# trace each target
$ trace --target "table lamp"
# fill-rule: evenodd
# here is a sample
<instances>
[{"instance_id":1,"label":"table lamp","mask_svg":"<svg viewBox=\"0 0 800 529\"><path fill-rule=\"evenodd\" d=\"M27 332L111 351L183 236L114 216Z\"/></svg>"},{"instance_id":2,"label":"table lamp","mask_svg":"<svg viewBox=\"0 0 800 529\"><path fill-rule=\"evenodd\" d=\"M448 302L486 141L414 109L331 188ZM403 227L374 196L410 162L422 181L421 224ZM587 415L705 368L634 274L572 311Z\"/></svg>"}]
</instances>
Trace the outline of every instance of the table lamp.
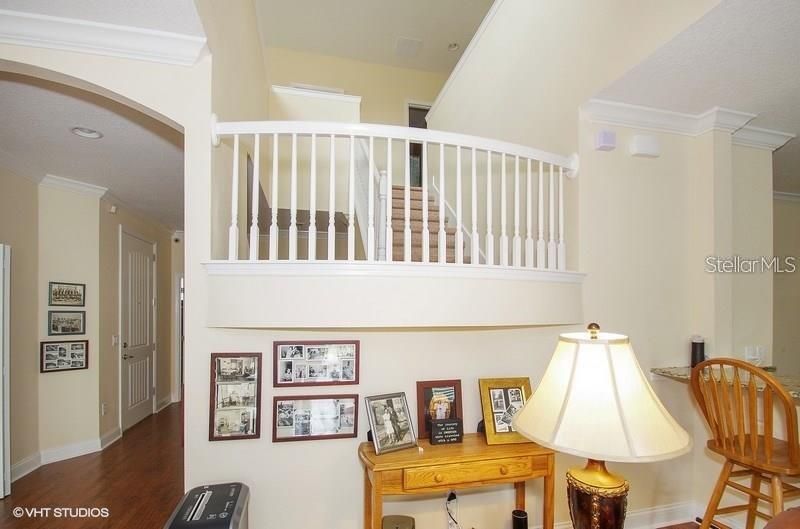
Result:
<instances>
[{"instance_id":1,"label":"table lamp","mask_svg":"<svg viewBox=\"0 0 800 529\"><path fill-rule=\"evenodd\" d=\"M598 324L590 324L587 332L562 334L542 381L524 407L514 416L512 424L517 432L539 444L557 451L588 458L585 468L571 468L567 474L569 509L574 529L623 529L629 485L625 479L608 471L604 462L654 462L679 456L691 450L691 440L688 434L669 414L653 391L639 365L627 336L600 332Z\"/></svg>"}]
</instances>

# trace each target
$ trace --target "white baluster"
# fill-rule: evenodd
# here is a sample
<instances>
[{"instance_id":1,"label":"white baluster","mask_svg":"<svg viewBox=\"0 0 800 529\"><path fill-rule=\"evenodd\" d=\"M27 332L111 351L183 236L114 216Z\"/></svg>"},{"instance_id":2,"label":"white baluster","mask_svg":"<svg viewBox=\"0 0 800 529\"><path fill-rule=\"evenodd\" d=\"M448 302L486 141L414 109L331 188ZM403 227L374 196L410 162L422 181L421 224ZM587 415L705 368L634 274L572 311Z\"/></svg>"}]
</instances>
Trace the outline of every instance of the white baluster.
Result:
<instances>
[{"instance_id":1,"label":"white baluster","mask_svg":"<svg viewBox=\"0 0 800 529\"><path fill-rule=\"evenodd\" d=\"M375 257L375 231L374 220L375 216L374 205L374 178L373 174L374 154L374 137L369 136L369 153L367 177L368 181L368 213L367 236L367 261L374 261Z\"/></svg>"},{"instance_id":2,"label":"white baluster","mask_svg":"<svg viewBox=\"0 0 800 529\"><path fill-rule=\"evenodd\" d=\"M515 156L515 169L514 192L514 226L513 249L513 267L521 267L521 248L520 225L520 181L519 160L519 156Z\"/></svg>"},{"instance_id":3,"label":"white baluster","mask_svg":"<svg viewBox=\"0 0 800 529\"><path fill-rule=\"evenodd\" d=\"M289 238L289 260L293 261L297 259L298 234L297 221L297 134L292 134L291 164L290 199L290 215Z\"/></svg>"},{"instance_id":4,"label":"white baluster","mask_svg":"<svg viewBox=\"0 0 800 529\"><path fill-rule=\"evenodd\" d=\"M492 212L492 152L487 150L487 172L486 195L486 223L487 227L486 244L486 264L494 265L494 240L492 228L493 217Z\"/></svg>"},{"instance_id":5,"label":"white baluster","mask_svg":"<svg viewBox=\"0 0 800 529\"><path fill-rule=\"evenodd\" d=\"M456 150L457 159L456 166L456 219L455 246L456 264L463 264L464 244L463 236L462 217L462 170L461 147L457 145Z\"/></svg>"},{"instance_id":6,"label":"white baluster","mask_svg":"<svg viewBox=\"0 0 800 529\"><path fill-rule=\"evenodd\" d=\"M258 260L260 231L259 228L259 210L260 188L260 134L254 134L254 170L252 188L252 215L250 231L250 241L249 256L250 260Z\"/></svg>"},{"instance_id":7,"label":"white baluster","mask_svg":"<svg viewBox=\"0 0 800 529\"><path fill-rule=\"evenodd\" d=\"M508 266L508 243L509 243L506 231L507 217L507 201L506 178L506 156L504 152L501 156L501 225L500 248L500 266Z\"/></svg>"},{"instance_id":8,"label":"white baluster","mask_svg":"<svg viewBox=\"0 0 800 529\"><path fill-rule=\"evenodd\" d=\"M427 182L428 178L428 167L427 142L423 142L422 147L422 213L423 217L422 222L422 261L426 263L430 262L430 236L429 229L428 186Z\"/></svg>"},{"instance_id":9,"label":"white baluster","mask_svg":"<svg viewBox=\"0 0 800 529\"><path fill-rule=\"evenodd\" d=\"M544 166L542 161L539 161L538 182L538 218L537 231L536 254L536 267L541 269L545 268L545 258L546 246L544 238Z\"/></svg>"},{"instance_id":10,"label":"white baluster","mask_svg":"<svg viewBox=\"0 0 800 529\"><path fill-rule=\"evenodd\" d=\"M336 165L335 142L335 135L330 135L330 162L329 185L328 225L327 242L327 257L329 261L335 261L335 217L336 213L335 202L336 186L335 181Z\"/></svg>"},{"instance_id":11,"label":"white baluster","mask_svg":"<svg viewBox=\"0 0 800 529\"><path fill-rule=\"evenodd\" d=\"M309 261L316 261L316 242L317 237L316 218L316 195L317 191L316 174L317 165L316 154L316 134L311 134L311 157L310 180L310 205L309 216L308 239L308 248L307 252Z\"/></svg>"},{"instance_id":12,"label":"white baluster","mask_svg":"<svg viewBox=\"0 0 800 529\"><path fill-rule=\"evenodd\" d=\"M438 243L439 263L446 263L446 242L445 219L445 146L441 142L439 152L440 155L439 162L439 222Z\"/></svg>"},{"instance_id":13,"label":"white baluster","mask_svg":"<svg viewBox=\"0 0 800 529\"><path fill-rule=\"evenodd\" d=\"M525 253L525 266L529 268L534 267L534 244L532 234L532 178L531 159L527 159L527 174L526 193L527 197L526 208L526 230Z\"/></svg>"},{"instance_id":14,"label":"white baluster","mask_svg":"<svg viewBox=\"0 0 800 529\"><path fill-rule=\"evenodd\" d=\"M405 165L404 200L404 217L405 221L404 234L404 261L411 261L412 255L411 241L410 206L410 141L406 138L405 145Z\"/></svg>"},{"instance_id":15,"label":"white baluster","mask_svg":"<svg viewBox=\"0 0 800 529\"><path fill-rule=\"evenodd\" d=\"M548 191L549 195L548 212L548 216L549 220L548 225L547 269L556 269L557 263L555 233L555 202L554 169L554 165L550 163Z\"/></svg>"},{"instance_id":16,"label":"white baluster","mask_svg":"<svg viewBox=\"0 0 800 529\"><path fill-rule=\"evenodd\" d=\"M377 215L378 223L376 228L378 260L387 261L387 234L386 229L387 223L391 218L391 213L387 214L388 205L387 202L390 185L387 178L387 172L384 170L379 173L380 177L379 186L379 205ZM392 247L388 247L390 251Z\"/></svg>"},{"instance_id":17,"label":"white baluster","mask_svg":"<svg viewBox=\"0 0 800 529\"><path fill-rule=\"evenodd\" d=\"M355 137L351 135L350 139L349 160L350 158L349 169L348 196L348 229L347 233L348 253L348 260L355 261L355 227L354 220L355 214L354 209L355 193Z\"/></svg>"},{"instance_id":18,"label":"white baluster","mask_svg":"<svg viewBox=\"0 0 800 529\"><path fill-rule=\"evenodd\" d=\"M392 143L392 139L387 137L387 192L386 231L386 262L392 262L393 258L393 230L392 225L393 203L393 192Z\"/></svg>"},{"instance_id":19,"label":"white baluster","mask_svg":"<svg viewBox=\"0 0 800 529\"><path fill-rule=\"evenodd\" d=\"M273 136L272 171L272 189L271 194L272 198L271 211L271 221L269 233L270 244L269 251L269 260L273 261L277 260L279 231L278 226L278 183L279 177L278 173L279 163L278 155L279 151L278 147L279 137L276 132Z\"/></svg>"},{"instance_id":20,"label":"white baluster","mask_svg":"<svg viewBox=\"0 0 800 529\"><path fill-rule=\"evenodd\" d=\"M234 137L233 163L232 174L231 201L231 223L229 229L229 247L228 260L238 260L238 240L239 236L238 223L238 207L239 159L239 136L237 133Z\"/></svg>"},{"instance_id":21,"label":"white baluster","mask_svg":"<svg viewBox=\"0 0 800 529\"><path fill-rule=\"evenodd\" d=\"M478 214L477 207L478 202L477 195L477 173L476 150L473 146L471 159L472 169L471 195L472 209L472 229L470 247L471 250L470 259L471 264L479 264L479 248L480 246L477 219Z\"/></svg>"},{"instance_id":22,"label":"white baluster","mask_svg":"<svg viewBox=\"0 0 800 529\"><path fill-rule=\"evenodd\" d=\"M557 265L559 270L566 270L566 260L564 232L564 205L563 186L564 182L563 177L563 167L559 167L559 180L558 187L559 191L558 198L559 226L559 236L557 248L558 257L557 260Z\"/></svg>"}]
</instances>

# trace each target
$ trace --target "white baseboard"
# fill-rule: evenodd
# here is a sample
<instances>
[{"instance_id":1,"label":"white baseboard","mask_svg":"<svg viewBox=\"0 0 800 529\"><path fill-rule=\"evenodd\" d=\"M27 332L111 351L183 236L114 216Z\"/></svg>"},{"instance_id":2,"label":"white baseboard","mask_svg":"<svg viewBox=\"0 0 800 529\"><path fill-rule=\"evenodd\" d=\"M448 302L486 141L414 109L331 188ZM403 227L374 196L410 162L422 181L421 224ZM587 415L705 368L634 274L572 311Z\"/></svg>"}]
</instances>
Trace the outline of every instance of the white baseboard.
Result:
<instances>
[{"instance_id":1,"label":"white baseboard","mask_svg":"<svg viewBox=\"0 0 800 529\"><path fill-rule=\"evenodd\" d=\"M170 394L162 399L158 401L157 400L155 413L158 413L171 404L172 404L172 399Z\"/></svg>"},{"instance_id":2,"label":"white baseboard","mask_svg":"<svg viewBox=\"0 0 800 529\"><path fill-rule=\"evenodd\" d=\"M100 443L101 449L104 449L112 444L118 440L122 437L122 432L119 426L115 428L106 433L102 435L100 439Z\"/></svg>"},{"instance_id":3,"label":"white baseboard","mask_svg":"<svg viewBox=\"0 0 800 529\"><path fill-rule=\"evenodd\" d=\"M13 482L35 470L41 466L41 456L39 452L37 452L12 465L11 470L11 481Z\"/></svg>"},{"instance_id":4,"label":"white baseboard","mask_svg":"<svg viewBox=\"0 0 800 529\"><path fill-rule=\"evenodd\" d=\"M176 403L181 401L181 394L180 390L179 390L172 392L171 399L171 403Z\"/></svg>"},{"instance_id":5,"label":"white baseboard","mask_svg":"<svg viewBox=\"0 0 800 529\"><path fill-rule=\"evenodd\" d=\"M45 450L41 451L41 460L42 464L46 464L64 460L96 452L101 450L101 440L97 438Z\"/></svg>"},{"instance_id":6,"label":"white baseboard","mask_svg":"<svg viewBox=\"0 0 800 529\"><path fill-rule=\"evenodd\" d=\"M695 504L691 502L678 503L631 511L627 513L625 524L625 529L651 529L694 520L695 516ZM573 525L569 522L556 523L554 529L572 529ZM542 529L542 525L537 525L534 529Z\"/></svg>"}]
</instances>

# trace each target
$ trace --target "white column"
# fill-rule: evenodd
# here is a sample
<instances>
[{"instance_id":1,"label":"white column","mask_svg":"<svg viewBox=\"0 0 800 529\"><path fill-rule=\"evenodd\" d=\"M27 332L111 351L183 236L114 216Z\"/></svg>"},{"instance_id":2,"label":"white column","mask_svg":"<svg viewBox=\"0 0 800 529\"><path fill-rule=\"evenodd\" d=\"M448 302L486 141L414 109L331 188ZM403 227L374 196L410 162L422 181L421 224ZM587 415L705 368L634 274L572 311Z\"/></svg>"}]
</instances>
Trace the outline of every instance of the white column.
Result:
<instances>
[{"instance_id":1,"label":"white column","mask_svg":"<svg viewBox=\"0 0 800 529\"><path fill-rule=\"evenodd\" d=\"M422 261L426 263L430 262L430 244L429 221L428 192L428 167L427 142L423 142L422 145L422 211Z\"/></svg>"},{"instance_id":2,"label":"white column","mask_svg":"<svg viewBox=\"0 0 800 529\"><path fill-rule=\"evenodd\" d=\"M316 134L311 134L311 157L310 180L310 197L309 216L308 239L308 247L307 252L309 261L316 261L316 241L317 237L316 218L316 207L317 179L316 172L317 166L316 153Z\"/></svg>"},{"instance_id":3,"label":"white column","mask_svg":"<svg viewBox=\"0 0 800 529\"><path fill-rule=\"evenodd\" d=\"M231 223L229 229L229 245L228 260L238 260L238 240L239 236L238 223L238 207L239 159L239 136L237 133L234 137L234 143L231 186Z\"/></svg>"},{"instance_id":4,"label":"white column","mask_svg":"<svg viewBox=\"0 0 800 529\"><path fill-rule=\"evenodd\" d=\"M472 169L471 193L472 213L471 211L472 224L472 228L470 246L471 251L470 256L471 257L470 262L473 264L479 264L479 250L480 246L477 219L478 213L477 208L478 204L477 193L477 165L476 150L473 146L471 159Z\"/></svg>"},{"instance_id":5,"label":"white column","mask_svg":"<svg viewBox=\"0 0 800 529\"><path fill-rule=\"evenodd\" d=\"M519 156L515 156L515 169L514 192L514 226L513 249L513 267L521 267L521 247L520 224L520 181Z\"/></svg>"},{"instance_id":6,"label":"white column","mask_svg":"<svg viewBox=\"0 0 800 529\"><path fill-rule=\"evenodd\" d=\"M336 214L335 199L336 184L335 183L336 164L335 143L335 135L330 135L330 161L329 184L328 224L327 243L327 258L330 262L335 260L335 218Z\"/></svg>"},{"instance_id":7,"label":"white column","mask_svg":"<svg viewBox=\"0 0 800 529\"><path fill-rule=\"evenodd\" d=\"M564 183L563 176L563 167L559 167L558 200L559 225L557 251L557 266L559 270L566 270L565 238L564 229L565 231L564 220L564 204L563 187Z\"/></svg>"},{"instance_id":8,"label":"white column","mask_svg":"<svg viewBox=\"0 0 800 529\"><path fill-rule=\"evenodd\" d=\"M504 152L501 156L501 226L500 245L500 266L508 266L508 247L509 243L506 229L507 221L507 201L506 178L506 156Z\"/></svg>"},{"instance_id":9,"label":"white column","mask_svg":"<svg viewBox=\"0 0 800 529\"><path fill-rule=\"evenodd\" d=\"M298 234L297 223L297 134L292 134L291 163L290 198L290 215L289 238L289 260L293 261L297 259Z\"/></svg>"},{"instance_id":10,"label":"white column","mask_svg":"<svg viewBox=\"0 0 800 529\"><path fill-rule=\"evenodd\" d=\"M486 224L487 228L486 241L486 264L490 265L494 265L494 240L492 226L493 219L492 208L492 151L487 151L487 171L486 194Z\"/></svg>"},{"instance_id":11,"label":"white column","mask_svg":"<svg viewBox=\"0 0 800 529\"><path fill-rule=\"evenodd\" d=\"M439 200L439 222L438 243L439 263L446 263L446 245L445 216L445 145L442 143L439 150Z\"/></svg>"},{"instance_id":12,"label":"white column","mask_svg":"<svg viewBox=\"0 0 800 529\"><path fill-rule=\"evenodd\" d=\"M532 177L531 160L527 158L526 203L526 229L525 252L525 266L531 269L534 265L534 244L532 234Z\"/></svg>"},{"instance_id":13,"label":"white column","mask_svg":"<svg viewBox=\"0 0 800 529\"><path fill-rule=\"evenodd\" d=\"M374 157L374 137L369 136L369 153L367 177L368 181L368 209L367 232L367 261L375 261L375 227L374 223L375 213L374 200L375 196L374 189L374 175L373 171Z\"/></svg>"},{"instance_id":14,"label":"white column","mask_svg":"<svg viewBox=\"0 0 800 529\"><path fill-rule=\"evenodd\" d=\"M279 151L278 146L279 140L279 136L276 132L273 136L272 169L272 188L271 195L272 199L271 210L271 221L269 233L269 261L275 261L278 257L278 240L279 236L278 221L278 184L279 176L278 172L279 164L278 155Z\"/></svg>"},{"instance_id":15,"label":"white column","mask_svg":"<svg viewBox=\"0 0 800 529\"><path fill-rule=\"evenodd\" d=\"M355 214L354 210L355 162L355 137L350 135L349 162L348 200L348 226L347 233L348 255L348 260L355 261L355 227L354 220Z\"/></svg>"},{"instance_id":16,"label":"white column","mask_svg":"<svg viewBox=\"0 0 800 529\"><path fill-rule=\"evenodd\" d=\"M379 198L377 216L378 221L376 226L377 248L377 260L387 261L387 237L386 228L387 222L387 202L389 186L385 169L379 173L380 177L378 194ZM391 213L388 217L391 218Z\"/></svg>"},{"instance_id":17,"label":"white column","mask_svg":"<svg viewBox=\"0 0 800 529\"><path fill-rule=\"evenodd\" d=\"M259 213L260 189L260 134L254 134L254 170L252 186L252 214L250 232L250 238L249 259L254 261L258 260L260 231L259 228Z\"/></svg>"},{"instance_id":18,"label":"white column","mask_svg":"<svg viewBox=\"0 0 800 529\"><path fill-rule=\"evenodd\" d=\"M537 231L536 254L536 268L545 269L546 259L545 261L546 245L544 238L544 165L542 161L539 161L538 182L538 216Z\"/></svg>"},{"instance_id":19,"label":"white column","mask_svg":"<svg viewBox=\"0 0 800 529\"><path fill-rule=\"evenodd\" d=\"M404 230L404 261L411 261L412 256L411 245L410 203L410 142L407 138L405 141L405 163L404 196L404 217L405 221Z\"/></svg>"},{"instance_id":20,"label":"white column","mask_svg":"<svg viewBox=\"0 0 800 529\"><path fill-rule=\"evenodd\" d=\"M392 226L393 200L394 195L393 190L393 182L392 139L387 137L387 196L386 225L386 262L392 262L393 258L393 230Z\"/></svg>"},{"instance_id":21,"label":"white column","mask_svg":"<svg viewBox=\"0 0 800 529\"><path fill-rule=\"evenodd\" d=\"M548 191L549 196L548 207L548 236L547 259L547 269L555 269L557 265L555 230L555 197L554 174L554 165L550 163Z\"/></svg>"},{"instance_id":22,"label":"white column","mask_svg":"<svg viewBox=\"0 0 800 529\"><path fill-rule=\"evenodd\" d=\"M456 145L456 154L457 158L456 165L456 220L455 243L455 262L458 264L463 264L464 245L462 216L463 218L462 205L462 170L461 147Z\"/></svg>"}]
</instances>

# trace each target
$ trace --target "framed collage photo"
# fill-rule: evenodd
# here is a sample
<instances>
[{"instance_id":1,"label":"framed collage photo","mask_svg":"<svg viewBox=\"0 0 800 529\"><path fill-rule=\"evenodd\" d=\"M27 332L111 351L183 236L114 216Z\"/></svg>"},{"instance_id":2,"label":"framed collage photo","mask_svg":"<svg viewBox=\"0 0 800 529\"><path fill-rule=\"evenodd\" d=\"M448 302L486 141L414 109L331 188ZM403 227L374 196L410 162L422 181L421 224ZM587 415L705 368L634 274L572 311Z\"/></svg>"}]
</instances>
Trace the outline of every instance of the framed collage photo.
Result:
<instances>
[{"instance_id":1,"label":"framed collage photo","mask_svg":"<svg viewBox=\"0 0 800 529\"><path fill-rule=\"evenodd\" d=\"M273 387L354 385L359 383L360 358L360 342L356 340L341 341L274 342L273 349Z\"/></svg>"},{"instance_id":2,"label":"framed collage photo","mask_svg":"<svg viewBox=\"0 0 800 529\"><path fill-rule=\"evenodd\" d=\"M260 437L261 363L262 353L211 353L211 373L209 431L209 441L245 439L256 439Z\"/></svg>"},{"instance_id":3,"label":"framed collage photo","mask_svg":"<svg viewBox=\"0 0 800 529\"><path fill-rule=\"evenodd\" d=\"M517 378L503 378L479 379L479 388L484 420L487 444L492 445L531 442L514 430L511 423L513 417L523 406L532 393L529 377L519 377Z\"/></svg>"},{"instance_id":4,"label":"framed collage photo","mask_svg":"<svg viewBox=\"0 0 800 529\"><path fill-rule=\"evenodd\" d=\"M358 425L358 394L346 394L342 395L288 396L274 397L273 406L273 442L278 442L348 438L356 438Z\"/></svg>"},{"instance_id":5,"label":"framed collage photo","mask_svg":"<svg viewBox=\"0 0 800 529\"><path fill-rule=\"evenodd\" d=\"M373 442L376 454L417 446L417 440L415 436L405 393L395 393L366 397L366 410L372 434Z\"/></svg>"},{"instance_id":6,"label":"framed collage photo","mask_svg":"<svg viewBox=\"0 0 800 529\"><path fill-rule=\"evenodd\" d=\"M89 363L89 345L88 340L76 340L72 341L48 342L40 342L40 373L88 369Z\"/></svg>"},{"instance_id":7,"label":"framed collage photo","mask_svg":"<svg viewBox=\"0 0 800 529\"><path fill-rule=\"evenodd\" d=\"M80 335L85 334L85 311L54 311L48 311L48 336L74 335Z\"/></svg>"},{"instance_id":8,"label":"framed collage photo","mask_svg":"<svg viewBox=\"0 0 800 529\"><path fill-rule=\"evenodd\" d=\"M463 419L461 380L438 380L434 381L417 381L418 434L419 438L429 438L431 430L431 421L445 419Z\"/></svg>"},{"instance_id":9,"label":"framed collage photo","mask_svg":"<svg viewBox=\"0 0 800 529\"><path fill-rule=\"evenodd\" d=\"M48 295L48 304L51 306L76 306L81 307L85 306L85 284L58 282L49 282Z\"/></svg>"}]
</instances>

